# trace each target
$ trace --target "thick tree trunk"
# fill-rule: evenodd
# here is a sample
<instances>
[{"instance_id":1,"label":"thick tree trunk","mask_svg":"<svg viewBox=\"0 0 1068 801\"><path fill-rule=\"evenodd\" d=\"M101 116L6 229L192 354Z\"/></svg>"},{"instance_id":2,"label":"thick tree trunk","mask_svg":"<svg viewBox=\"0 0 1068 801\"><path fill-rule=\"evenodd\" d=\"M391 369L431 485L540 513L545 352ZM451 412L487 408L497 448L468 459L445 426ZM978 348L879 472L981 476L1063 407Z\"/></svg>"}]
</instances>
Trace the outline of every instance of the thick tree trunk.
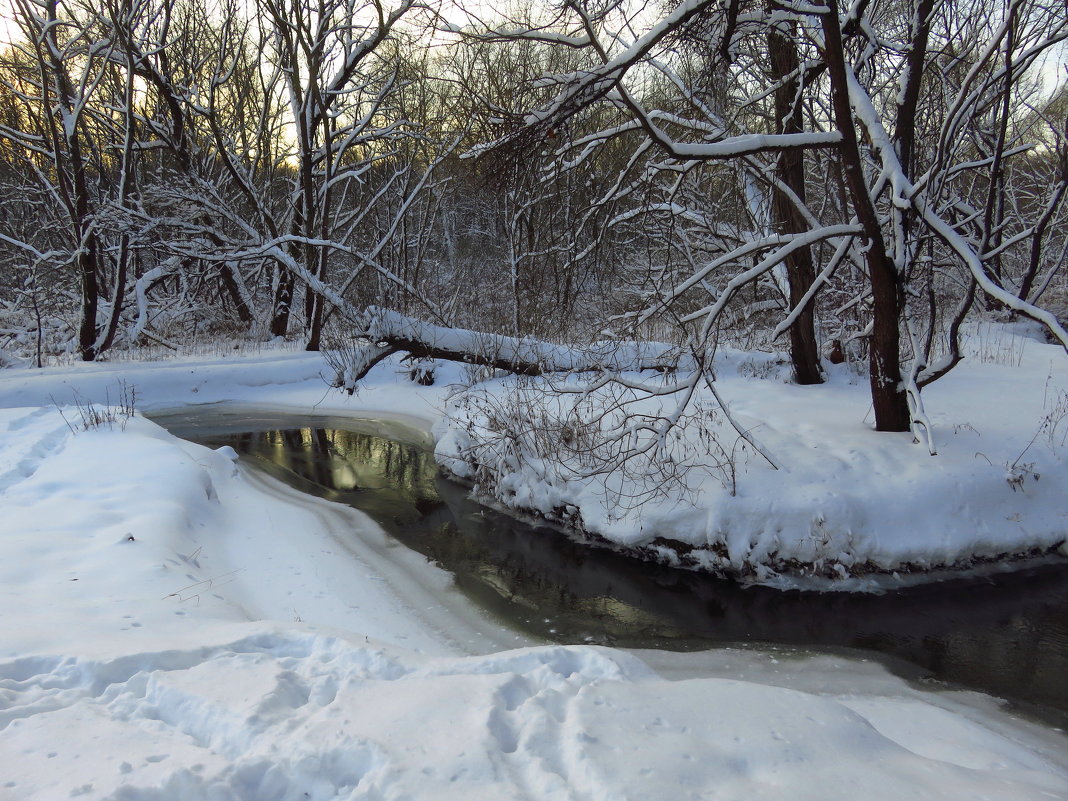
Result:
<instances>
[{"instance_id":1,"label":"thick tree trunk","mask_svg":"<svg viewBox=\"0 0 1068 801\"><path fill-rule=\"evenodd\" d=\"M84 245L77 259L81 291L81 316L79 326L79 354L84 361L93 361L99 354L96 346L97 330L97 316L99 301L99 286L97 272L97 245L95 236L91 233L86 235Z\"/></svg>"},{"instance_id":2,"label":"thick tree trunk","mask_svg":"<svg viewBox=\"0 0 1068 801\"><path fill-rule=\"evenodd\" d=\"M272 336L283 337L287 336L295 285L294 274L285 268L279 267L280 272L276 289L274 295L272 316L269 329Z\"/></svg>"},{"instance_id":3,"label":"thick tree trunk","mask_svg":"<svg viewBox=\"0 0 1068 801\"><path fill-rule=\"evenodd\" d=\"M824 0L829 13L820 15L825 38L825 56L831 83L831 99L837 128L842 136L841 154L846 181L854 211L865 232L865 257L873 301L873 327L869 348L870 382L876 429L882 431L909 431L911 420L900 368L900 319L902 307L899 277L886 247L879 220L869 194L851 109L844 59L844 51L836 0Z\"/></svg>"},{"instance_id":4,"label":"thick tree trunk","mask_svg":"<svg viewBox=\"0 0 1068 801\"><path fill-rule=\"evenodd\" d=\"M774 28L770 28L767 36L771 78L779 84L773 93L777 135L802 133L801 107L797 73L799 62L795 43ZM813 301L809 301L789 330L791 359L796 381L800 384L822 384L818 341L815 333ZM785 257L791 307L797 307L815 280L815 269L810 247L804 247L793 251ZM806 200L804 150L783 150L778 156L777 177L802 203ZM785 233L801 233L808 230L807 222L783 189L775 186L772 195L772 214L776 228Z\"/></svg>"},{"instance_id":5,"label":"thick tree trunk","mask_svg":"<svg viewBox=\"0 0 1068 801\"><path fill-rule=\"evenodd\" d=\"M99 248L90 217L91 200L88 189L87 169L83 156L77 128L75 108L77 100L57 38L59 23L56 0L49 0L44 7L46 17L41 31L40 70L44 114L50 119L51 153L55 170L58 192L70 217L72 240L77 251L76 266L80 285L81 307L78 335L79 354L84 361L93 361L97 356L97 316L99 300L98 259ZM56 100L54 108L47 97L50 76Z\"/></svg>"},{"instance_id":6,"label":"thick tree trunk","mask_svg":"<svg viewBox=\"0 0 1068 801\"><path fill-rule=\"evenodd\" d=\"M308 340L305 347L306 351L319 351L321 348L321 343L323 323L323 300L321 296L317 294L313 294L309 319L308 330Z\"/></svg>"},{"instance_id":7,"label":"thick tree trunk","mask_svg":"<svg viewBox=\"0 0 1068 801\"><path fill-rule=\"evenodd\" d=\"M247 324L252 323L253 315L243 295L233 274L233 267L227 263L223 263L219 269L219 275L222 285L234 306L239 318L242 323Z\"/></svg>"}]
</instances>

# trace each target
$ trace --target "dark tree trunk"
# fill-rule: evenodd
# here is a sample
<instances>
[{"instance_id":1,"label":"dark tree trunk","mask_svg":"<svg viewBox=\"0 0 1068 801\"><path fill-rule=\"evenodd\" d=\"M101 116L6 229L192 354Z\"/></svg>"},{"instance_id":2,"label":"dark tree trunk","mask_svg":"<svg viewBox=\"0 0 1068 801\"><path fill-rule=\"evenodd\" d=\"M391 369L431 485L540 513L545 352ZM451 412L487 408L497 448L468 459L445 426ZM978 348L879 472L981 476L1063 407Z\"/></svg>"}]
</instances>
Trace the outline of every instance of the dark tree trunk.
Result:
<instances>
[{"instance_id":1,"label":"dark tree trunk","mask_svg":"<svg viewBox=\"0 0 1068 801\"><path fill-rule=\"evenodd\" d=\"M1002 241L1005 199L1004 184L1005 179L1003 162L1009 122L1012 112L1012 90L1013 50L1016 32L1015 7L1010 7L1006 37L1004 61L1005 82L1001 98L1001 114L990 172L987 200L984 217L984 234L979 253L984 256L989 250L997 251ZM1004 286L1000 252L992 258L989 263L984 263L984 269L993 282L1000 287ZM990 311L1004 309L1004 303L987 294L985 307Z\"/></svg>"},{"instance_id":2,"label":"dark tree trunk","mask_svg":"<svg viewBox=\"0 0 1068 801\"><path fill-rule=\"evenodd\" d=\"M272 318L270 325L270 335L283 337L287 335L295 285L295 279L293 273L281 266L277 287L274 294Z\"/></svg>"},{"instance_id":3,"label":"dark tree trunk","mask_svg":"<svg viewBox=\"0 0 1068 801\"><path fill-rule=\"evenodd\" d=\"M919 0L915 9L915 19L907 61L908 79L901 93L895 125L895 140L903 173L908 177L913 173L916 132L916 118L923 80L923 72L927 51L930 32L930 19L934 6L935 0Z\"/></svg>"},{"instance_id":4,"label":"dark tree trunk","mask_svg":"<svg viewBox=\"0 0 1068 801\"><path fill-rule=\"evenodd\" d=\"M323 300L321 296L316 293L313 295L311 313L309 318L308 335L308 340L304 350L311 351L319 351L321 348L321 342L323 323Z\"/></svg>"},{"instance_id":5,"label":"dark tree trunk","mask_svg":"<svg viewBox=\"0 0 1068 801\"><path fill-rule=\"evenodd\" d=\"M129 264L132 257L128 236L122 235L120 243L120 248L115 270L110 312L99 349L101 353L111 348L114 342L125 299L125 288L129 270Z\"/></svg>"},{"instance_id":6,"label":"dark tree trunk","mask_svg":"<svg viewBox=\"0 0 1068 801\"><path fill-rule=\"evenodd\" d=\"M779 84L773 93L777 134L793 134L803 132L798 76L799 60L794 42L772 27L767 36L771 78ZM815 332L813 302L809 301L789 330L791 359L796 381L800 384L819 384L824 380L820 370L819 347ZM815 269L810 247L804 247L791 252L785 259L791 307L798 307L815 280ZM777 177L803 203L806 199L804 159L804 150L783 150L778 156ZM774 225L783 233L802 233L809 229L808 224L785 191L775 185L772 195L772 212Z\"/></svg>"},{"instance_id":7,"label":"dark tree trunk","mask_svg":"<svg viewBox=\"0 0 1068 801\"><path fill-rule=\"evenodd\" d=\"M95 236L91 233L85 236L85 243L77 259L81 290L81 316L79 326L79 354L84 361L93 361L99 354L96 346L97 330L96 322L99 302L99 286L97 272L97 246Z\"/></svg>"},{"instance_id":8,"label":"dark tree trunk","mask_svg":"<svg viewBox=\"0 0 1068 801\"><path fill-rule=\"evenodd\" d=\"M252 322L253 318L252 312L241 293L233 272L233 267L227 263L220 265L219 273L221 282L235 308L241 322L247 324Z\"/></svg>"},{"instance_id":9,"label":"dark tree trunk","mask_svg":"<svg viewBox=\"0 0 1068 801\"><path fill-rule=\"evenodd\" d=\"M888 253L878 217L868 191L849 99L842 38L836 0L826 0L827 13L820 16L825 40L825 58L831 83L831 98L836 125L842 136L841 156L848 190L855 214L864 230L866 263L873 300L873 327L869 349L871 395L874 409L876 429L882 431L909 431L911 419L900 370L900 317L902 310L900 281L893 262Z\"/></svg>"},{"instance_id":10,"label":"dark tree trunk","mask_svg":"<svg viewBox=\"0 0 1068 801\"><path fill-rule=\"evenodd\" d=\"M55 32L58 26L56 3L51 1L47 6L48 26L44 35L58 102L63 109L62 134L56 137L54 157L60 192L71 215L72 234L78 250L77 263L81 294L81 314L78 337L80 357L85 361L93 361L99 354L97 346L97 317L99 301L98 258L99 249L96 235L92 229L87 169L75 127L67 128L67 118L74 115L75 99L72 86L61 58ZM58 142L61 135L63 146Z\"/></svg>"}]
</instances>

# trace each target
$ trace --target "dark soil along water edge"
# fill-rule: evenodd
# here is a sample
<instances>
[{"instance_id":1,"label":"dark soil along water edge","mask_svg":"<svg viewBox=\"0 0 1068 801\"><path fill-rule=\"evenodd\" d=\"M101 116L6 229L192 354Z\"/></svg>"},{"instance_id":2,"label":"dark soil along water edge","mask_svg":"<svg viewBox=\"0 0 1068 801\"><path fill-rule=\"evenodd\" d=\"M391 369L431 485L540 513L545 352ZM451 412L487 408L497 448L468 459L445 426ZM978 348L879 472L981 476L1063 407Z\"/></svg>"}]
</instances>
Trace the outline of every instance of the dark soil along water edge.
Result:
<instances>
[{"instance_id":1,"label":"dark soil along water edge","mask_svg":"<svg viewBox=\"0 0 1068 801\"><path fill-rule=\"evenodd\" d=\"M1052 567L930 584L876 595L785 591L739 585L705 575L649 564L573 541L551 528L528 524L470 501L465 488L440 477L426 439L395 424L216 409L157 415L154 419L177 435L213 447L232 446L246 462L314 495L351 505L369 514L393 536L453 573L457 587L495 617L529 634L564 643L610 644L625 647L694 650L727 643L774 644L820 649L854 648L900 659L919 668L918 676L987 692L1015 701L1023 710L1063 727L1068 723L1068 568Z\"/></svg>"}]
</instances>

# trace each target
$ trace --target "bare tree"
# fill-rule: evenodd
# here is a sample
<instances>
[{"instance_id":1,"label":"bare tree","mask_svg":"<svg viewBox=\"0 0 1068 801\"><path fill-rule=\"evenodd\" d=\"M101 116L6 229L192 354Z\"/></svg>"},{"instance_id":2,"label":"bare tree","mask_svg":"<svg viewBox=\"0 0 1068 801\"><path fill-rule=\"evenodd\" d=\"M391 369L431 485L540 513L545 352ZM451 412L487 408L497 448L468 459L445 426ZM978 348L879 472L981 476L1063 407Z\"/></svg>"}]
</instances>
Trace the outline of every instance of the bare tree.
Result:
<instances>
[{"instance_id":1,"label":"bare tree","mask_svg":"<svg viewBox=\"0 0 1068 801\"><path fill-rule=\"evenodd\" d=\"M797 323L815 294L844 262L860 264L866 277L865 303L872 309L867 328L872 397L877 429L930 435L918 389L952 367L960 315L951 315L949 356L929 365L923 343L934 341L939 322L932 318L925 336L913 330L909 299L918 292L919 243L931 243L971 282L998 302L1041 321L1067 346L1068 335L1053 316L1000 287L995 269L1000 233L974 244L964 233L975 218L961 222L961 205L951 190L962 174L984 169L991 176L982 229L997 233L1003 220L1000 171L1015 151L1005 135L996 136L979 159L963 146L993 112L1004 130L1011 98L1038 57L1068 37L1062 8L1028 0L1007 3L1002 9L983 4L985 25L973 28L968 58L972 65L955 93L943 82L926 78L943 57L929 48L932 30L950 26L959 8L918 0L903 9L867 5L843 17L834 2L812 7L777 6L772 16L738 2L727 5L695 0L678 4L654 23L640 29L615 5L603 11L583 2L571 2L542 25L501 26L475 35L490 40L532 40L587 53L591 62L584 70L542 78L557 87L551 101L531 110L517 129L504 135L493 146L512 149L540 140L598 103L627 112L629 120L582 139L578 144L613 141L637 130L666 157L664 172L689 169L695 164L731 160L772 184L780 233L721 254L654 298L633 317L640 322L676 306L702 285L712 289L712 300L697 310L678 314L681 324L703 321L692 342L703 350L734 294L785 262L792 277L791 310L779 331ZM745 117L713 104L716 97L678 78L671 41L682 34L703 37L721 58L720 71L747 87L739 44L759 36L773 65L776 133L759 133ZM838 166L846 196L845 219L821 218L797 187L805 187L799 154L812 148ZM658 69L677 85L680 111L651 106L641 94L642 78ZM821 242L832 246L819 275L807 276L803 255ZM940 129L919 129L916 122L921 104L943 107ZM924 174L916 165L919 143L936 151ZM807 131L798 126L801 97L814 108ZM734 273L722 287L708 287L706 281L724 268ZM786 42L807 42L811 55L803 63ZM763 160L770 155L778 159L777 168Z\"/></svg>"},{"instance_id":2,"label":"bare tree","mask_svg":"<svg viewBox=\"0 0 1068 801\"><path fill-rule=\"evenodd\" d=\"M101 245L94 220L100 197L94 190L91 160L100 158L102 142L86 131L93 123L90 105L103 82L113 50L107 42L94 41L87 26L57 0L16 0L15 18L24 39L13 47L13 63L3 88L21 102L26 113L21 120L28 124L20 128L4 127L0 132L21 157L28 172L34 176L46 202L60 221L63 238L61 248L50 251L48 260L30 243L5 239L39 260L73 265L80 287L80 318L76 343L82 359L93 360L100 352L97 315L100 298L98 275Z\"/></svg>"}]
</instances>

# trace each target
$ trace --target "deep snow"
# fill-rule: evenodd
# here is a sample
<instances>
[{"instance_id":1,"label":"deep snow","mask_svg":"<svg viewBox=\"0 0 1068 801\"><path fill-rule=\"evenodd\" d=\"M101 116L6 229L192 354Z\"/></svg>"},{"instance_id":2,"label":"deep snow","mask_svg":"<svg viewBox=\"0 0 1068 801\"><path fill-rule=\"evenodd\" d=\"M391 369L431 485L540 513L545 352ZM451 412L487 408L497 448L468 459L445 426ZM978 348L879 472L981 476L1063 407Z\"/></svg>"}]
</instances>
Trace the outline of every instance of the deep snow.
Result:
<instances>
[{"instance_id":1,"label":"deep snow","mask_svg":"<svg viewBox=\"0 0 1068 801\"><path fill-rule=\"evenodd\" d=\"M383 364L354 398L324 390L317 355L281 353L250 357L0 371L0 790L0 798L237 799L343 798L724 799L1068 798L1068 749L1062 735L1015 719L976 693L923 693L875 667L827 657L778 659L769 654L723 650L685 656L527 643L483 617L449 587L449 575L391 541L357 511L314 500L238 468L231 453L183 443L140 416L81 432L77 404L119 398L119 378L135 388L143 409L222 401L404 420L428 427L440 417L445 387L416 388ZM1028 444L1042 386L987 394L1019 412L1014 424L969 393L1023 367L992 363L959 375L952 399L964 407L940 414L968 422L957 436L978 437L994 465ZM1011 511L982 496L973 502L1021 516L1020 525L1064 509L1036 487L1065 487L1060 459L1051 448L1040 451L1042 478L1005 497L1018 504ZM785 392L809 412L796 388L770 380L747 397L745 376L724 370L725 394L754 415ZM844 397L842 408L815 415L808 441L845 451L818 427L858 411L849 379L839 375L824 394ZM896 442L885 449L866 444L866 463L891 469L932 459ZM951 518L959 507L920 500L902 514ZM950 452L947 481L972 481ZM850 439L866 443L860 408ZM856 478L864 489L890 477ZM784 411L767 426L787 425ZM850 481L848 465L835 474Z\"/></svg>"}]
</instances>

